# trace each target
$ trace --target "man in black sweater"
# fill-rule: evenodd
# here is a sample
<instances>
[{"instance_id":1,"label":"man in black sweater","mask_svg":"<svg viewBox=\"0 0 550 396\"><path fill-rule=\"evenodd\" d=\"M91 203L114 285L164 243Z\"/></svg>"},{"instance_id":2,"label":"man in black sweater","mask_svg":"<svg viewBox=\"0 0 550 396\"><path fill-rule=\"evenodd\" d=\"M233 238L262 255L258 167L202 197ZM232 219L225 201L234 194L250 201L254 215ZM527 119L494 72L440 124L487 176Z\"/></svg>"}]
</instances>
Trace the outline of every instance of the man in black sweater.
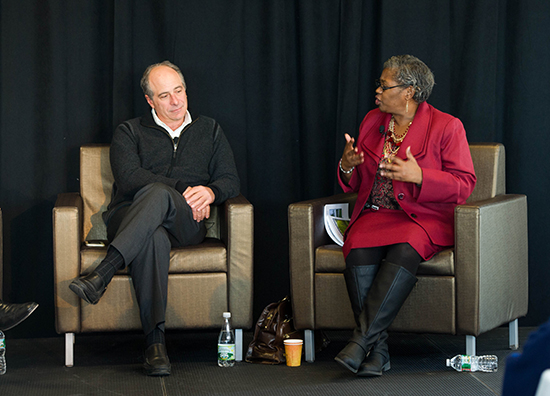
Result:
<instances>
[{"instance_id":1,"label":"man in black sweater","mask_svg":"<svg viewBox=\"0 0 550 396\"><path fill-rule=\"evenodd\" d=\"M141 117L124 122L115 130L110 151L111 166L115 180L111 202L103 217L106 224L110 243L106 257L93 272L86 276L73 280L69 288L90 304L96 305L116 271L129 266L139 306L142 325L146 338L145 361L144 365L147 375L169 375L171 368L165 346L164 329L170 249L199 243L204 239L206 232L203 220L209 217L211 204L217 205L238 194L240 185L232 151L220 126L212 119L202 116L192 115L188 112L185 80L179 68L169 61L147 67L140 84L152 111Z\"/></svg>"}]
</instances>

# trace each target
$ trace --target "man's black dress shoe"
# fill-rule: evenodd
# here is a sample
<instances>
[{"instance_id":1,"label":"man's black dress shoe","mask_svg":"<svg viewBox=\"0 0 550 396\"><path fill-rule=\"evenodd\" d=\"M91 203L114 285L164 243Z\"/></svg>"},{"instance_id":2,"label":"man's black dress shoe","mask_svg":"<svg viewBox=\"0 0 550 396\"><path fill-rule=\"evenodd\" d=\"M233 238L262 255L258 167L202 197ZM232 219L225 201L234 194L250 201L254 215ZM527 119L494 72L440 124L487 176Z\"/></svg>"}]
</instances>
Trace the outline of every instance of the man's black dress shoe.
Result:
<instances>
[{"instance_id":1,"label":"man's black dress shoe","mask_svg":"<svg viewBox=\"0 0 550 396\"><path fill-rule=\"evenodd\" d=\"M170 375L171 365L167 353L165 345L161 343L151 344L145 351L144 354L144 368L148 376L166 376Z\"/></svg>"},{"instance_id":2,"label":"man's black dress shoe","mask_svg":"<svg viewBox=\"0 0 550 396\"><path fill-rule=\"evenodd\" d=\"M104 293L106 289L103 279L94 271L89 274L83 277L78 278L72 281L69 288L82 299L91 304L97 304L99 300Z\"/></svg>"},{"instance_id":3,"label":"man's black dress shoe","mask_svg":"<svg viewBox=\"0 0 550 396\"><path fill-rule=\"evenodd\" d=\"M14 327L23 321L32 314L38 306L38 304L34 302L25 303L21 304L7 304L0 301L0 330L4 331L10 329Z\"/></svg>"}]
</instances>

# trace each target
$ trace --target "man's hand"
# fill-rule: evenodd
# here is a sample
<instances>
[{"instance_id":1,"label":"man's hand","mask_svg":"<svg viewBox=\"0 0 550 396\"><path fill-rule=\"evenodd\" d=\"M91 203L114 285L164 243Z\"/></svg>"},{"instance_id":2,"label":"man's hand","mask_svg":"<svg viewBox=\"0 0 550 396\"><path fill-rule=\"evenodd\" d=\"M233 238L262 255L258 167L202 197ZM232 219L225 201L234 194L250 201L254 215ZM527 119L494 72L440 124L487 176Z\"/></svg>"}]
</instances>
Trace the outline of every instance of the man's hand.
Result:
<instances>
[{"instance_id":1,"label":"man's hand","mask_svg":"<svg viewBox=\"0 0 550 396\"><path fill-rule=\"evenodd\" d=\"M199 222L210 216L210 204L214 202L215 196L213 192L210 188L203 186L197 186L193 187L188 187L183 194L184 199L185 198L187 203L191 208L193 212L193 217L195 221Z\"/></svg>"},{"instance_id":2,"label":"man's hand","mask_svg":"<svg viewBox=\"0 0 550 396\"><path fill-rule=\"evenodd\" d=\"M405 182L411 182L420 186L422 184L423 178L422 170L411 152L410 146L406 149L407 160L403 160L397 157L391 157L387 162L383 162L379 165L382 170L380 174L384 177Z\"/></svg>"},{"instance_id":3,"label":"man's hand","mask_svg":"<svg viewBox=\"0 0 550 396\"><path fill-rule=\"evenodd\" d=\"M209 218L210 214L210 207L209 204L206 208L200 211L198 210L192 209L193 217L194 220L198 222L199 222L203 220Z\"/></svg>"}]
</instances>

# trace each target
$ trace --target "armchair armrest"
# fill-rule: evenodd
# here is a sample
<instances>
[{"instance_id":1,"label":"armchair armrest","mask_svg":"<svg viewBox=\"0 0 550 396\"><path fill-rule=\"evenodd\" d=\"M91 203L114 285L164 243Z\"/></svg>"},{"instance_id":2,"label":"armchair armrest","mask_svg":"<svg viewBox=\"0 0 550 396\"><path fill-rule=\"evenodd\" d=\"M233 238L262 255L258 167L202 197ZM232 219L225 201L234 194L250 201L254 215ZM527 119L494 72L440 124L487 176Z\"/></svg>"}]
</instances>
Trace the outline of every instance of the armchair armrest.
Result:
<instances>
[{"instance_id":1,"label":"armchair armrest","mask_svg":"<svg viewBox=\"0 0 550 396\"><path fill-rule=\"evenodd\" d=\"M297 329L315 329L314 306L314 276L315 248L333 242L325 231L324 222L324 208L325 204L342 203L350 203L350 214L358 194L352 193L347 193L290 204L288 210L289 234L289 251L290 283L295 325Z\"/></svg>"},{"instance_id":2,"label":"armchair armrest","mask_svg":"<svg viewBox=\"0 0 550 396\"><path fill-rule=\"evenodd\" d=\"M83 203L80 194L76 193L59 194L53 210L53 241L54 271L54 289L56 316L56 329L59 334L70 332L80 332L80 302L78 297L68 289L69 283L80 274L80 249L82 241L82 213Z\"/></svg>"},{"instance_id":3,"label":"armchair armrest","mask_svg":"<svg viewBox=\"0 0 550 396\"><path fill-rule=\"evenodd\" d=\"M229 306L232 316L232 323L235 328L251 329L253 322L253 314L252 310L253 298L253 254L254 232L254 219L253 206L242 194L234 198L228 199L223 205L224 214L221 218L221 237L227 247L228 260L228 296Z\"/></svg>"},{"instance_id":4,"label":"armchair armrest","mask_svg":"<svg viewBox=\"0 0 550 396\"><path fill-rule=\"evenodd\" d=\"M528 298L528 270L527 199L525 195L505 194L490 199L457 206L455 210L455 236L457 308L457 329L460 334L477 335L527 314Z\"/></svg>"}]
</instances>

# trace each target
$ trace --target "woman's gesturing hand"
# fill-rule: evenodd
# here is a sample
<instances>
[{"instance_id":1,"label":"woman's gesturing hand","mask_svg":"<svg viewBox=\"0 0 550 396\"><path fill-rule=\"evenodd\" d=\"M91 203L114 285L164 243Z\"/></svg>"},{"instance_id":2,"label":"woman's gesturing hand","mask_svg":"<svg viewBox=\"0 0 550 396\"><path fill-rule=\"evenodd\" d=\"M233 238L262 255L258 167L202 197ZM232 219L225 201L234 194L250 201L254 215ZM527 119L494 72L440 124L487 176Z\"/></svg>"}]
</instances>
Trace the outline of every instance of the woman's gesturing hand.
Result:
<instances>
[{"instance_id":1,"label":"woman's gesturing hand","mask_svg":"<svg viewBox=\"0 0 550 396\"><path fill-rule=\"evenodd\" d=\"M422 170L411 152L410 145L406 151L407 159L403 160L398 157L392 157L387 161L385 161L380 164L381 172L381 176L391 179L406 182L411 182L421 186L423 179Z\"/></svg>"},{"instance_id":2,"label":"woman's gesturing hand","mask_svg":"<svg viewBox=\"0 0 550 396\"><path fill-rule=\"evenodd\" d=\"M346 143L343 154L341 160L341 167L344 171L348 171L352 169L356 166L364 162L364 154L356 147L354 147L355 140L350 135L346 133L345 135Z\"/></svg>"}]
</instances>

